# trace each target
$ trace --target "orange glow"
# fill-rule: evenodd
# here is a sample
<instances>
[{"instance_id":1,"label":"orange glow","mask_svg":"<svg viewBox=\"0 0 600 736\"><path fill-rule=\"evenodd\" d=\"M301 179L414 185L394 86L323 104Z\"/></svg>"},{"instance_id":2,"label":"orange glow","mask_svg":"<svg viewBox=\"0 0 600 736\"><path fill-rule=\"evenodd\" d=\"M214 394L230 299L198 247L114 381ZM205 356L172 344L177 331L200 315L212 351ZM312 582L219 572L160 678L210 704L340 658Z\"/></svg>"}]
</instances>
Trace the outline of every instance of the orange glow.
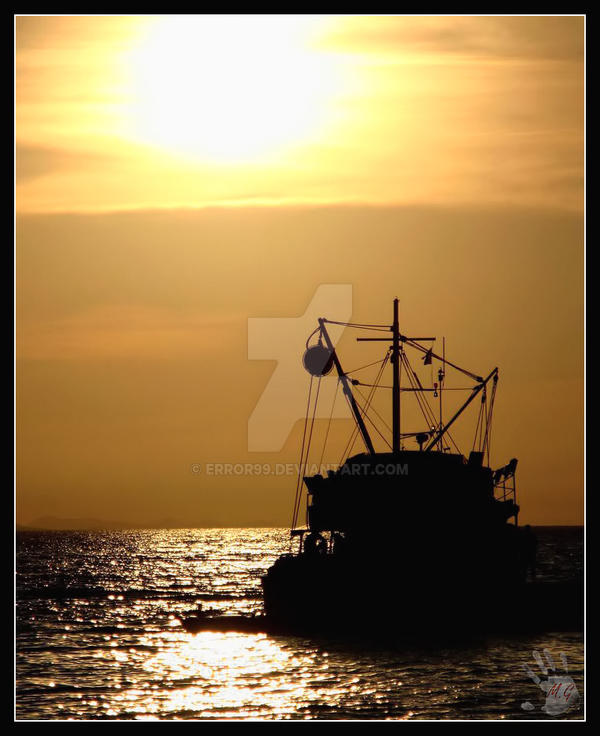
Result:
<instances>
[{"instance_id":1,"label":"orange glow","mask_svg":"<svg viewBox=\"0 0 600 736\"><path fill-rule=\"evenodd\" d=\"M18 507L22 524L46 516L158 521L168 518L200 525L288 524L290 507L289 487L278 478L212 478L189 471L193 462L297 462L300 424L279 455L254 457L247 445L247 422L272 372L275 361L248 360L248 317L301 315L320 283L353 284L353 319L378 323L398 295L405 329L445 337L456 362L484 371L500 366L500 386L493 435L499 465L518 456L523 523L581 523L583 511L583 349L584 17L570 16L16 16L17 399ZM339 420L340 454L347 440L347 420ZM350 360L367 362L351 347Z\"/></svg>"}]
</instances>

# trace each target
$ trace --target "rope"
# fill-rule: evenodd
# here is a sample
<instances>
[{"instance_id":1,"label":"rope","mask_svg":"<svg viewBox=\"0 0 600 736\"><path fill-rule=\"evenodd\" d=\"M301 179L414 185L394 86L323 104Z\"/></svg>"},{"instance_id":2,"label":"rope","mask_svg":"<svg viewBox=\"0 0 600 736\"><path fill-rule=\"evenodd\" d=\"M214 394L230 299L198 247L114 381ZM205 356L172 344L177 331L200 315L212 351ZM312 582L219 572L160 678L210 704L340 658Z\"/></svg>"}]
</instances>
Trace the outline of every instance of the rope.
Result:
<instances>
[{"instance_id":1,"label":"rope","mask_svg":"<svg viewBox=\"0 0 600 736\"><path fill-rule=\"evenodd\" d=\"M484 419L486 407L486 393L484 388L480 405L473 443L472 447L472 451L475 451L475 446L477 443L478 451L481 452L481 445L483 438L483 431Z\"/></svg>"},{"instance_id":2,"label":"rope","mask_svg":"<svg viewBox=\"0 0 600 736\"><path fill-rule=\"evenodd\" d=\"M424 393L419 394L426 391L433 391L433 389L423 389L420 380L411 365L407 355L403 352L403 356L407 367L407 372L412 388L411 390L415 392L415 396L425 419L429 426L437 426L437 419ZM458 454L461 454L459 449L451 434L447 430L446 435L454 447ZM412 381L412 375L417 383L416 384ZM459 391L464 389L455 389Z\"/></svg>"},{"instance_id":3,"label":"rope","mask_svg":"<svg viewBox=\"0 0 600 736\"><path fill-rule=\"evenodd\" d=\"M400 390L401 393L406 392L427 392L432 393L439 389L421 387L417 388L413 388L401 387ZM446 391L472 391L474 387L444 387L443 390ZM373 386L374 384L365 383L359 380L358 385L369 387ZM394 386L382 385L378 385L377 388L388 389L392 389Z\"/></svg>"},{"instance_id":4,"label":"rope","mask_svg":"<svg viewBox=\"0 0 600 736\"><path fill-rule=\"evenodd\" d=\"M348 375L351 373L353 373L363 369L383 362L387 360L387 358L383 358L385 359L378 360L355 369L353 369L349 371L345 371L345 374Z\"/></svg>"},{"instance_id":5,"label":"rope","mask_svg":"<svg viewBox=\"0 0 600 736\"><path fill-rule=\"evenodd\" d=\"M309 342L313 336L314 335L321 330L321 326L319 325L309 336L306 341L306 348L307 350L309 346L308 345Z\"/></svg>"},{"instance_id":6,"label":"rope","mask_svg":"<svg viewBox=\"0 0 600 736\"><path fill-rule=\"evenodd\" d=\"M313 415L311 421L311 426L307 446L306 454L304 462L304 471L301 472L301 478L304 474L308 465L308 461L315 419L320 388L322 376L319 376L316 395L314 404ZM308 511L308 493L307 495L306 502Z\"/></svg>"},{"instance_id":7,"label":"rope","mask_svg":"<svg viewBox=\"0 0 600 736\"><path fill-rule=\"evenodd\" d=\"M310 380L307 407L305 415L305 419L301 449L300 461L298 467L298 475L295 494L293 510L292 523L291 529L295 529L297 518L297 513L299 505L298 501L302 475L301 471L304 454L305 441L306 437L306 431L308 423L308 418L310 410L310 404L312 391L313 379L314 378L311 374Z\"/></svg>"},{"instance_id":8,"label":"rope","mask_svg":"<svg viewBox=\"0 0 600 736\"><path fill-rule=\"evenodd\" d=\"M358 428L355 424L350 435L350 437L343 451L338 465L342 465L345 459L349 454L352 450L358 433ZM345 393L344 394L345 398L349 409L352 415L352 408L349 400Z\"/></svg>"},{"instance_id":9,"label":"rope","mask_svg":"<svg viewBox=\"0 0 600 736\"><path fill-rule=\"evenodd\" d=\"M377 386L377 382L380 380L389 358L390 355L389 350L380 366L378 373L376 377L376 382L369 393L366 408L368 410ZM358 427L355 426L344 450L339 464L341 465L346 457L347 457L352 450L356 441L358 434ZM344 394L350 409L352 411L348 397Z\"/></svg>"},{"instance_id":10,"label":"rope","mask_svg":"<svg viewBox=\"0 0 600 736\"><path fill-rule=\"evenodd\" d=\"M407 357L403 351L401 358L402 361L405 366L407 375L412 388L414 389L415 397L426 422L430 426L435 423L435 416L432 409L426 401L424 396L420 395L420 392L416 383L412 378L416 375L409 362Z\"/></svg>"},{"instance_id":11,"label":"rope","mask_svg":"<svg viewBox=\"0 0 600 736\"><path fill-rule=\"evenodd\" d=\"M332 324L344 326L353 328L370 330L379 331L391 332L391 327L387 325L364 324L344 322L329 320L325 319L324 321L328 324Z\"/></svg>"},{"instance_id":12,"label":"rope","mask_svg":"<svg viewBox=\"0 0 600 736\"><path fill-rule=\"evenodd\" d=\"M482 382L482 378L467 370L462 368L446 359L443 358L436 354L431 352L431 356L441 361L457 370L467 376L478 382ZM411 340L407 340L406 343L412 347L419 350L424 353L429 353L430 351L429 349Z\"/></svg>"},{"instance_id":13,"label":"rope","mask_svg":"<svg viewBox=\"0 0 600 736\"><path fill-rule=\"evenodd\" d=\"M483 450L487 456L487 464L490 465L490 455L491 435L493 415L494 404L498 380L494 380L486 418L486 429L483 446Z\"/></svg>"},{"instance_id":14,"label":"rope","mask_svg":"<svg viewBox=\"0 0 600 736\"><path fill-rule=\"evenodd\" d=\"M391 446L385 437L378 428L370 417L366 413L366 411L360 410L363 414L364 418L368 420L374 428L391 450L392 448ZM381 418L374 408L369 406L370 409L381 419ZM364 401L365 398L360 390L359 393ZM360 404L357 403L361 409Z\"/></svg>"},{"instance_id":15,"label":"rope","mask_svg":"<svg viewBox=\"0 0 600 736\"><path fill-rule=\"evenodd\" d=\"M331 424L332 422L332 418L336 400L339 387L340 383L339 377L336 383L336 387L333 400L330 414L326 432L322 451L319 463L319 471L322 465L326 447Z\"/></svg>"},{"instance_id":16,"label":"rope","mask_svg":"<svg viewBox=\"0 0 600 736\"><path fill-rule=\"evenodd\" d=\"M375 407L370 407L371 409L375 414L381 421L391 434L392 430L393 431L392 429L382 416L378 413ZM365 400L365 398L361 391L357 388L357 390L361 397ZM373 388L377 388L376 384ZM361 384L359 385L363 385L365 384Z\"/></svg>"},{"instance_id":17,"label":"rope","mask_svg":"<svg viewBox=\"0 0 600 736\"><path fill-rule=\"evenodd\" d=\"M459 448L449 431L446 431L446 432L445 436L449 439L454 447L454 448L458 454L462 454Z\"/></svg>"}]
</instances>

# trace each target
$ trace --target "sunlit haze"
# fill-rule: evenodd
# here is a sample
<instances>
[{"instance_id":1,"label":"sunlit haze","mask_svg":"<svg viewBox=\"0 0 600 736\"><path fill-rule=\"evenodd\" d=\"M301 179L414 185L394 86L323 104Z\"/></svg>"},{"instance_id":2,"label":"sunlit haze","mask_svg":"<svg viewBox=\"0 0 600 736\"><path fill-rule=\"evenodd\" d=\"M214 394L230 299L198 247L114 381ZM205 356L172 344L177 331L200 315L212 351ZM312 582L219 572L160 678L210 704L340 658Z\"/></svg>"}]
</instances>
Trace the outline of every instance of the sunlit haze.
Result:
<instances>
[{"instance_id":1,"label":"sunlit haze","mask_svg":"<svg viewBox=\"0 0 600 736\"><path fill-rule=\"evenodd\" d=\"M289 16L275 17L218 16L214 17L173 17L154 21L138 48L131 53L132 138L199 161L248 161L285 152L285 146L299 146L322 133L318 126L326 124L326 114L341 80L335 80L332 55L309 48L310 32L318 24Z\"/></svg>"}]
</instances>

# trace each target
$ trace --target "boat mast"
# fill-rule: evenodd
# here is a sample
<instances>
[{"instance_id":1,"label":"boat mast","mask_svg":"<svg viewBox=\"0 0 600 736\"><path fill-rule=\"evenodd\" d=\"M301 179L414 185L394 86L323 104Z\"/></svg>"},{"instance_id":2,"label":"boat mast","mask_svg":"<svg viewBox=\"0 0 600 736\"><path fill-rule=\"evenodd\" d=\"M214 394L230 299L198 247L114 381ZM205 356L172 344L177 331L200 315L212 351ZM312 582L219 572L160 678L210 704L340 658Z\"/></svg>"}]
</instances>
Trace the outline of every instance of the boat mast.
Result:
<instances>
[{"instance_id":1,"label":"boat mast","mask_svg":"<svg viewBox=\"0 0 600 736\"><path fill-rule=\"evenodd\" d=\"M391 361L393 369L392 413L393 421L393 453L400 453L400 337L398 315L398 298L394 298L392 334L392 350Z\"/></svg>"},{"instance_id":2,"label":"boat mast","mask_svg":"<svg viewBox=\"0 0 600 736\"><path fill-rule=\"evenodd\" d=\"M398 309L399 299L394 298L393 323L390 329L392 333L392 344L390 360L392 364L393 372L392 401L392 417L393 421L392 432L392 449L393 453L399 453L401 449L400 443L401 437L401 422L400 401L401 389L400 385L401 353L402 350L401 343L407 342L412 346L424 352L429 352L414 341L421 340L433 341L436 338L428 337L408 337L401 334L399 328ZM383 341L388 342L390 338L381 338L357 338L357 341Z\"/></svg>"}]
</instances>

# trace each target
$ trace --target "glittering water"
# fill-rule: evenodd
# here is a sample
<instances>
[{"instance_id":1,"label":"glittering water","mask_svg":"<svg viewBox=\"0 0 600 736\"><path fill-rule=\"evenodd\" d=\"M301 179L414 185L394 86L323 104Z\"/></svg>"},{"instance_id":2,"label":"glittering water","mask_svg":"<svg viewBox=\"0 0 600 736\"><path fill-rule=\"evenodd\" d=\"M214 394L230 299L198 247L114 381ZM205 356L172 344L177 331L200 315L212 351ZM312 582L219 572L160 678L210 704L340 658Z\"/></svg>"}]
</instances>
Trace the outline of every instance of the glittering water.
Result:
<instances>
[{"instance_id":1,"label":"glittering water","mask_svg":"<svg viewBox=\"0 0 600 736\"><path fill-rule=\"evenodd\" d=\"M583 645L580 633L488 639L445 648L412 644L376 646L278 636L203 632L191 635L184 630L175 616L195 608L198 602L220 614L261 612L260 575L288 545L287 530L271 529L106 531L102 532L20 532L17 540L17 719L268 719L551 718L540 711L544 696L522 670L522 662L535 667L531 651L549 648L553 653L566 652L574 682L583 695ZM548 579L572 576L581 569L582 541L578 530L540 531L540 575ZM529 700L537 710L525 712L520 704ZM567 713L568 717L582 718L582 707Z\"/></svg>"}]
</instances>

